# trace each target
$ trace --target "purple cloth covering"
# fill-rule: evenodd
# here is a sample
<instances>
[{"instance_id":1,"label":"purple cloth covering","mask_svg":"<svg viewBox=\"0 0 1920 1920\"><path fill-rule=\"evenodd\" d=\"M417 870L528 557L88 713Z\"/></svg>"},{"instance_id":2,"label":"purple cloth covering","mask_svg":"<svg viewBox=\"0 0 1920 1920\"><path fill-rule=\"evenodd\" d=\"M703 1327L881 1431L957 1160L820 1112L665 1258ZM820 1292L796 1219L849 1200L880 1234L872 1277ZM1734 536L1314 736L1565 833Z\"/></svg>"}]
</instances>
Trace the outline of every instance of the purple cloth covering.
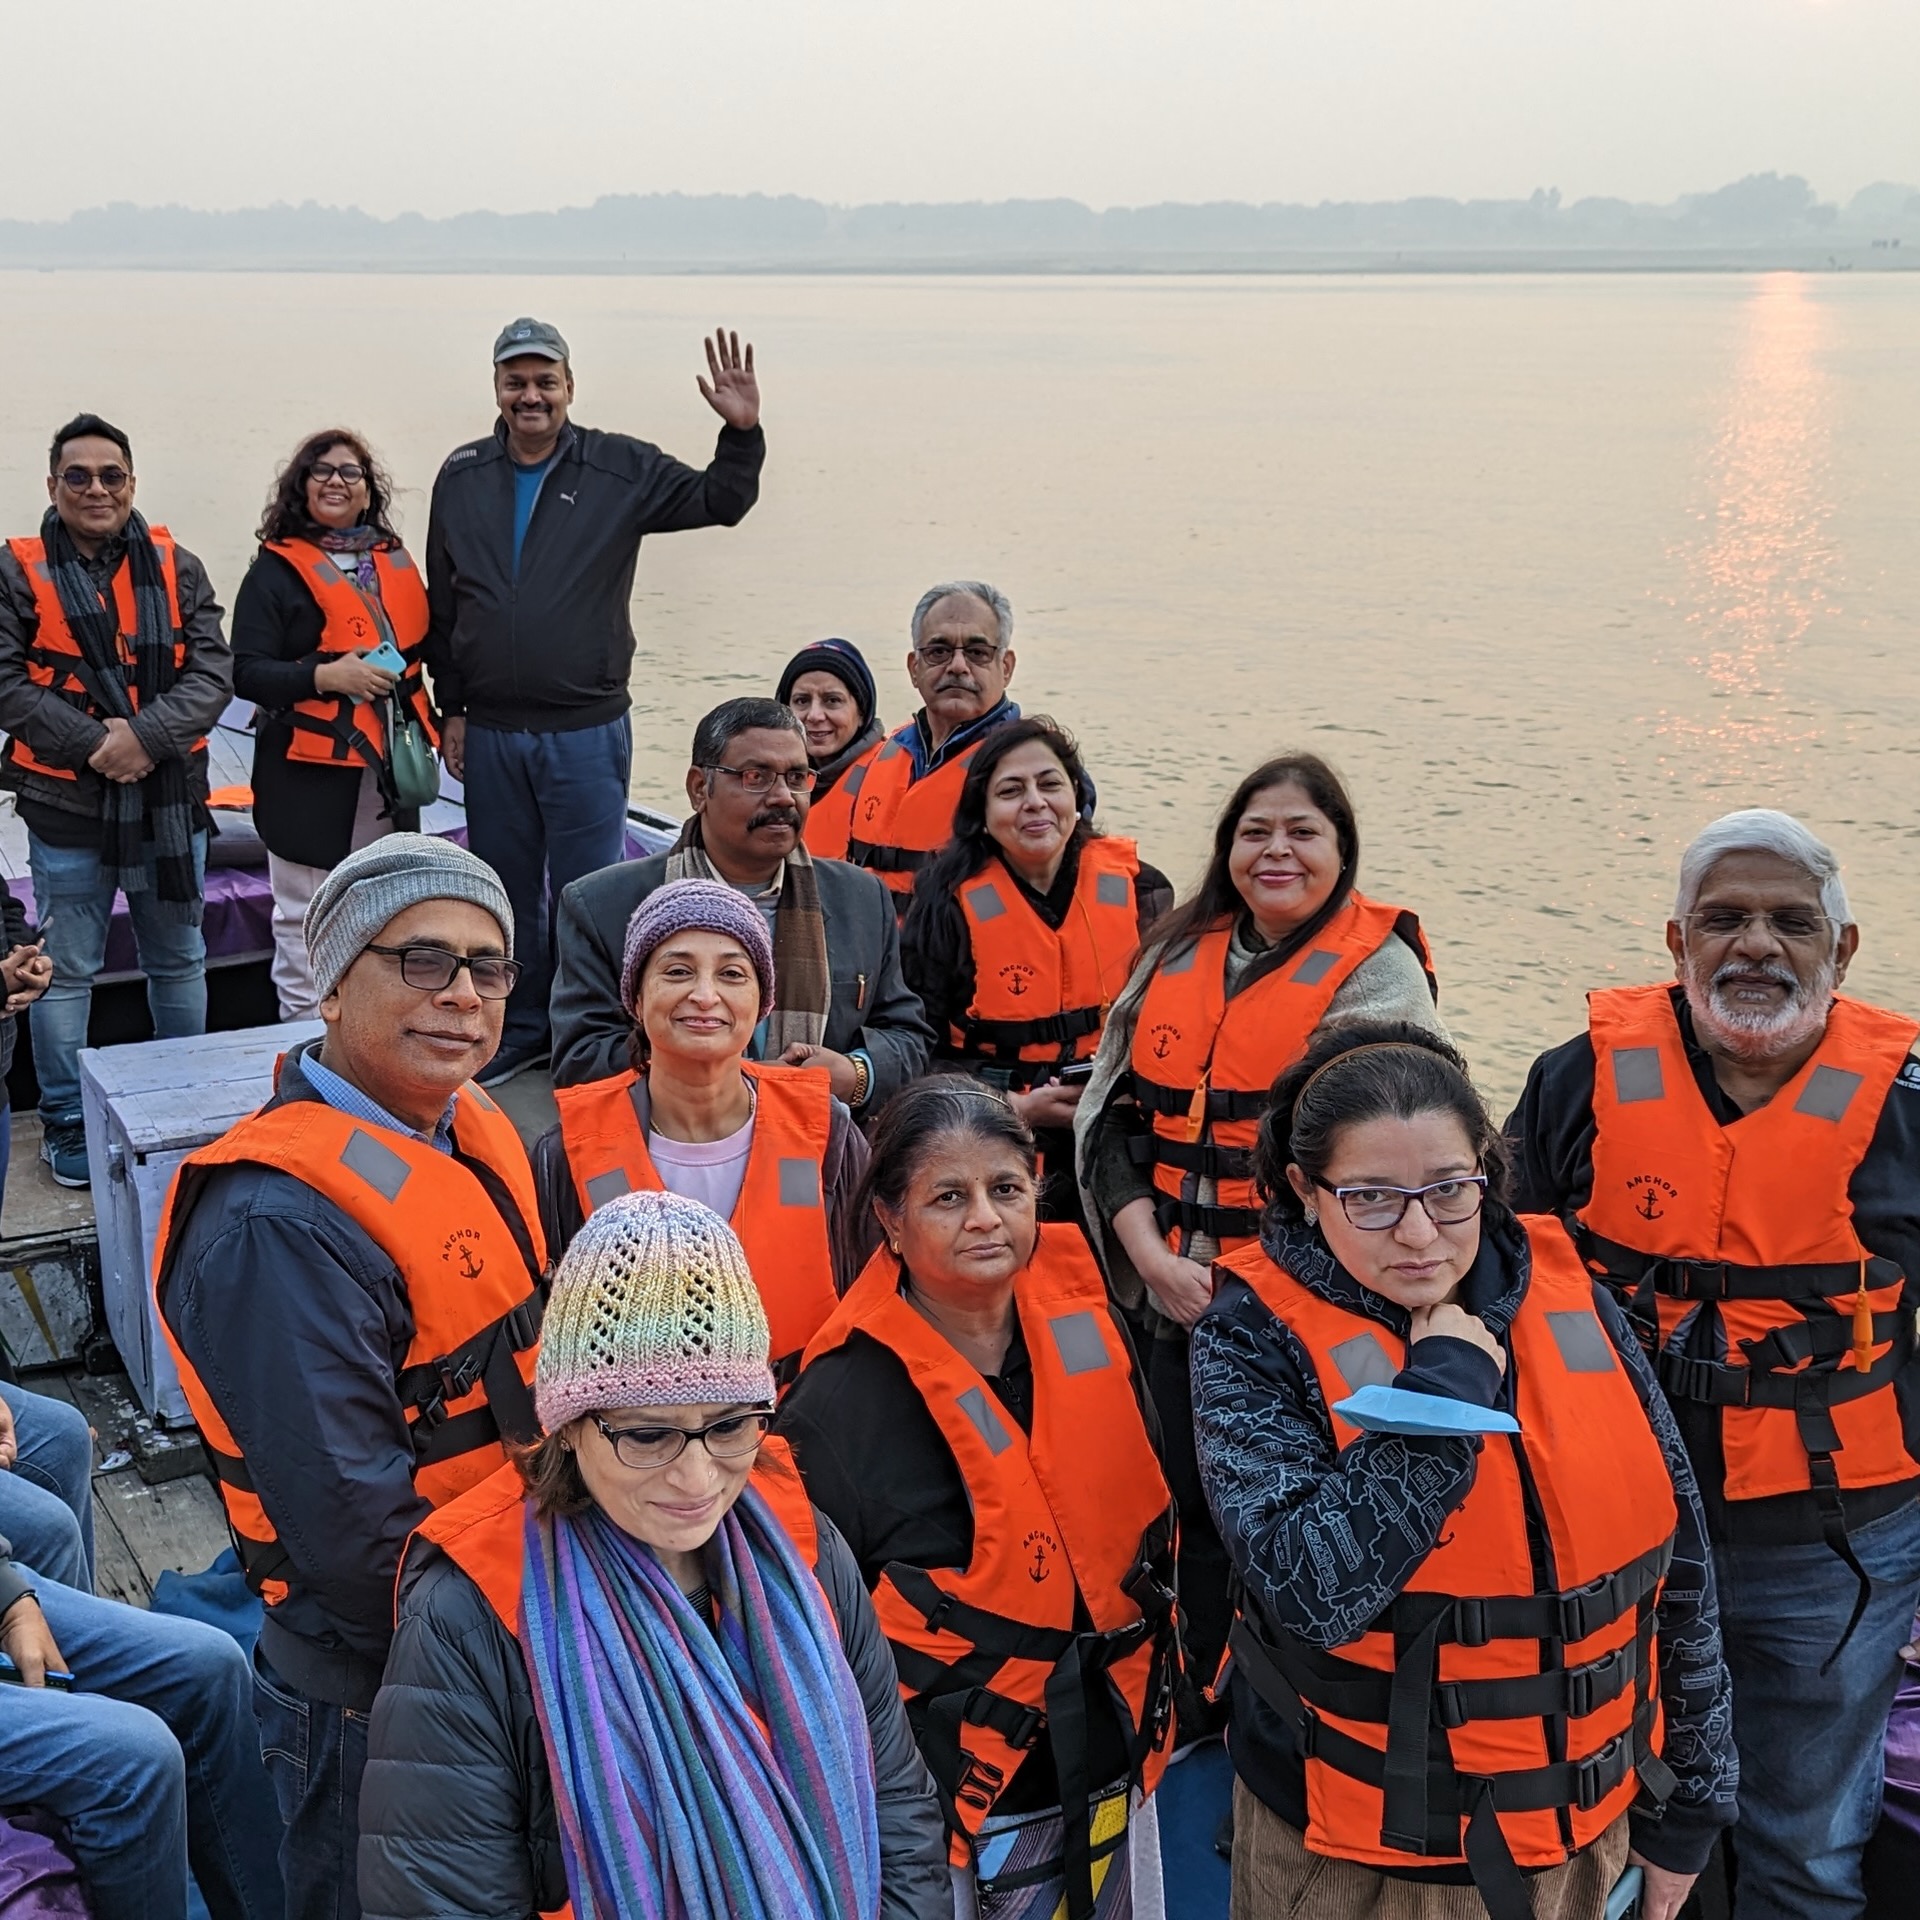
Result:
<instances>
[{"instance_id":1,"label":"purple cloth covering","mask_svg":"<svg viewBox=\"0 0 1920 1920\"><path fill-rule=\"evenodd\" d=\"M1884 1817L1920 1837L1920 1667L1907 1664L1888 1725L1885 1753L1886 1772L1884 1800ZM1915 1638L1920 1640L1920 1620L1915 1620Z\"/></svg>"},{"instance_id":2,"label":"purple cloth covering","mask_svg":"<svg viewBox=\"0 0 1920 1920\"><path fill-rule=\"evenodd\" d=\"M91 1912L76 1865L53 1836L53 1824L35 1812L16 1812L0 1817L0 1920L90 1920Z\"/></svg>"}]
</instances>

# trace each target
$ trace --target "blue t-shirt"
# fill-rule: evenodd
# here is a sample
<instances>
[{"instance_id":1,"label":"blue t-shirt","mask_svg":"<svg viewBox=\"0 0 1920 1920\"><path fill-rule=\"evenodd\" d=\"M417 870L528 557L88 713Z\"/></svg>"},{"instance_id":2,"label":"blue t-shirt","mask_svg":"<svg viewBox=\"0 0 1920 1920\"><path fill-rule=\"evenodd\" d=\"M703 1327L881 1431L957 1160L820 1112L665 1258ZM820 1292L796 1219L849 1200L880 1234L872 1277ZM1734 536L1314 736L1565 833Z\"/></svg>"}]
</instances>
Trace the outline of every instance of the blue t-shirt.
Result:
<instances>
[{"instance_id":1,"label":"blue t-shirt","mask_svg":"<svg viewBox=\"0 0 1920 1920\"><path fill-rule=\"evenodd\" d=\"M545 475L553 462L551 455L548 460L536 466L514 465L513 573L516 580L526 532Z\"/></svg>"}]
</instances>

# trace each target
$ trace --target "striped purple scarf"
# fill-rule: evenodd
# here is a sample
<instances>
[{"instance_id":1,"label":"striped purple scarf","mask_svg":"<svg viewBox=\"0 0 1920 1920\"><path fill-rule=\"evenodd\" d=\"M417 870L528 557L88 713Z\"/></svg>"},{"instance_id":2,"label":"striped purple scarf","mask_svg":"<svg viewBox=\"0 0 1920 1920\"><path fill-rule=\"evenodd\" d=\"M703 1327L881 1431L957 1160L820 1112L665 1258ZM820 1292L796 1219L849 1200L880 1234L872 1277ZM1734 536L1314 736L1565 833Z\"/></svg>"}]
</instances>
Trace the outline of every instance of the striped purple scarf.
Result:
<instances>
[{"instance_id":1,"label":"striped purple scarf","mask_svg":"<svg viewBox=\"0 0 1920 1920\"><path fill-rule=\"evenodd\" d=\"M528 1509L521 1634L550 1766L575 1920L875 1920L879 1903L879 1843L873 1763L864 1708L819 1584L756 1490L746 1489L706 1550L718 1629L700 1619L653 1553L598 1512L541 1521Z\"/></svg>"}]
</instances>

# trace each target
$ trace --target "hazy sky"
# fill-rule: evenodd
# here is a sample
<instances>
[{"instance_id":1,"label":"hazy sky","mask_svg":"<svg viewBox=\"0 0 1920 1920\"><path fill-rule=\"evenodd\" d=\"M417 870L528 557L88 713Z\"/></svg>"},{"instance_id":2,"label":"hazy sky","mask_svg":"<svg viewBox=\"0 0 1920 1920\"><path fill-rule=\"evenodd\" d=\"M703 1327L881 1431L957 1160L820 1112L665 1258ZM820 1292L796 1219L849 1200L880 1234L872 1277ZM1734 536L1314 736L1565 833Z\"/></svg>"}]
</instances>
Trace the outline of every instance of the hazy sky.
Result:
<instances>
[{"instance_id":1,"label":"hazy sky","mask_svg":"<svg viewBox=\"0 0 1920 1920\"><path fill-rule=\"evenodd\" d=\"M52 217L115 198L231 207L310 198L383 212L543 208L631 190L794 192L839 201L1068 195L1099 206L1157 200L1521 196L1538 186L1660 200L1766 168L1803 173L1830 199L1878 178L1920 181L1920 0L959 0L672 0L405 0L294 9L250 0L98 0L84 11L7 0L4 34L9 83L0 117L0 217Z\"/></svg>"}]
</instances>

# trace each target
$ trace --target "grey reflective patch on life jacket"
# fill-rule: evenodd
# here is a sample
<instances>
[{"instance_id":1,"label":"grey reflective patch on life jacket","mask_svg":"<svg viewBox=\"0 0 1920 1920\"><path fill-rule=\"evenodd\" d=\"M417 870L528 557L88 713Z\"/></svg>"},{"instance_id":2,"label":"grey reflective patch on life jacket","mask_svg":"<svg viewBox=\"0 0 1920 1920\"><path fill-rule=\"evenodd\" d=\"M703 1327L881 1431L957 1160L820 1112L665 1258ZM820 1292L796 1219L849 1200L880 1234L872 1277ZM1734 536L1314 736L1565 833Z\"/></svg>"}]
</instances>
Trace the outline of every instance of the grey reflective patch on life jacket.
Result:
<instances>
[{"instance_id":1,"label":"grey reflective patch on life jacket","mask_svg":"<svg viewBox=\"0 0 1920 1920\"><path fill-rule=\"evenodd\" d=\"M1011 1438L989 1402L983 1389L975 1386L957 1396L957 1403L993 1454L1004 1452L1011 1444Z\"/></svg>"},{"instance_id":2,"label":"grey reflective patch on life jacket","mask_svg":"<svg viewBox=\"0 0 1920 1920\"><path fill-rule=\"evenodd\" d=\"M821 1202L819 1165L808 1158L782 1156L778 1164L778 1183L780 1204L784 1207L819 1209Z\"/></svg>"},{"instance_id":3,"label":"grey reflective patch on life jacket","mask_svg":"<svg viewBox=\"0 0 1920 1920\"><path fill-rule=\"evenodd\" d=\"M1092 1311L1083 1310L1049 1319L1049 1326L1064 1370L1069 1376L1106 1368L1110 1363L1110 1355Z\"/></svg>"},{"instance_id":4,"label":"grey reflective patch on life jacket","mask_svg":"<svg viewBox=\"0 0 1920 1920\"><path fill-rule=\"evenodd\" d=\"M1158 971L1165 976L1184 974L1192 969L1197 958L1197 942L1190 941L1182 944L1176 951L1170 953L1161 961Z\"/></svg>"},{"instance_id":5,"label":"grey reflective patch on life jacket","mask_svg":"<svg viewBox=\"0 0 1920 1920\"><path fill-rule=\"evenodd\" d=\"M631 1183L624 1169L616 1167L588 1179L584 1186L590 1210L597 1210L612 1200L632 1191Z\"/></svg>"},{"instance_id":6,"label":"grey reflective patch on life jacket","mask_svg":"<svg viewBox=\"0 0 1920 1920\"><path fill-rule=\"evenodd\" d=\"M1400 1370L1375 1334L1361 1333L1332 1348L1331 1357L1350 1394L1368 1385L1391 1385Z\"/></svg>"},{"instance_id":7,"label":"grey reflective patch on life jacket","mask_svg":"<svg viewBox=\"0 0 1920 1920\"><path fill-rule=\"evenodd\" d=\"M889 739L876 757L876 762L889 760L906 751L897 740Z\"/></svg>"},{"instance_id":8,"label":"grey reflective patch on life jacket","mask_svg":"<svg viewBox=\"0 0 1920 1920\"><path fill-rule=\"evenodd\" d=\"M390 1203L395 1202L410 1177L412 1170L407 1160L375 1139L370 1133L356 1127L339 1157L340 1163L370 1186Z\"/></svg>"},{"instance_id":9,"label":"grey reflective patch on life jacket","mask_svg":"<svg viewBox=\"0 0 1920 1920\"><path fill-rule=\"evenodd\" d=\"M864 758L852 768L845 777L845 788L849 797L857 795L864 783L868 769L868 763Z\"/></svg>"},{"instance_id":10,"label":"grey reflective patch on life jacket","mask_svg":"<svg viewBox=\"0 0 1920 1920\"><path fill-rule=\"evenodd\" d=\"M1664 1098L1664 1078L1660 1050L1656 1047L1614 1048L1612 1062L1616 1100L1622 1105Z\"/></svg>"},{"instance_id":11,"label":"grey reflective patch on life jacket","mask_svg":"<svg viewBox=\"0 0 1920 1920\"><path fill-rule=\"evenodd\" d=\"M1837 1123L1843 1119L1864 1079L1861 1073L1824 1065L1817 1065L1794 1105L1794 1111L1813 1117Z\"/></svg>"},{"instance_id":12,"label":"grey reflective patch on life jacket","mask_svg":"<svg viewBox=\"0 0 1920 1920\"><path fill-rule=\"evenodd\" d=\"M1290 977L1294 983L1306 986L1317 986L1339 962L1341 957L1337 950L1317 949L1309 952L1293 971Z\"/></svg>"},{"instance_id":13,"label":"grey reflective patch on life jacket","mask_svg":"<svg viewBox=\"0 0 1920 1920\"><path fill-rule=\"evenodd\" d=\"M993 883L986 882L965 890L965 898L967 905L977 922L986 923L1004 914L1007 908Z\"/></svg>"},{"instance_id":14,"label":"grey reflective patch on life jacket","mask_svg":"<svg viewBox=\"0 0 1920 1920\"><path fill-rule=\"evenodd\" d=\"M1574 1373L1602 1373L1617 1370L1618 1362L1610 1341L1596 1316L1585 1310L1548 1311L1546 1315L1548 1326L1568 1371Z\"/></svg>"},{"instance_id":15,"label":"grey reflective patch on life jacket","mask_svg":"<svg viewBox=\"0 0 1920 1920\"><path fill-rule=\"evenodd\" d=\"M1105 906L1125 907L1129 903L1130 891L1126 875L1117 873L1103 873L1096 877L1095 895L1096 903Z\"/></svg>"}]
</instances>

